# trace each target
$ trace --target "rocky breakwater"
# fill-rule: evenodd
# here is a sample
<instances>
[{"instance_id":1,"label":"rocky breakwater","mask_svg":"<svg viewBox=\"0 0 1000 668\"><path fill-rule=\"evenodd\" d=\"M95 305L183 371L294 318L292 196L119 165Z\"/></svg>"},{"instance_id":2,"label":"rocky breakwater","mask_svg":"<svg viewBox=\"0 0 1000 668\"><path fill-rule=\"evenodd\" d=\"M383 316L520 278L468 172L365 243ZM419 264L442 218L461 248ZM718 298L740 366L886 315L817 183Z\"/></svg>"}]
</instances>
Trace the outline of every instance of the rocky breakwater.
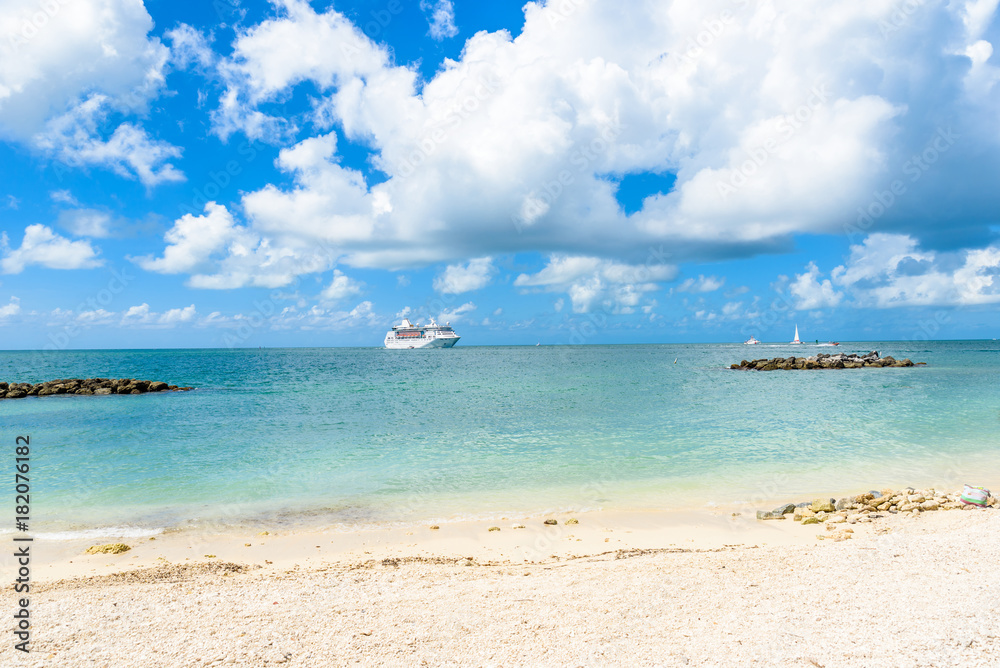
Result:
<instances>
[{"instance_id":1,"label":"rocky breakwater","mask_svg":"<svg viewBox=\"0 0 1000 668\"><path fill-rule=\"evenodd\" d=\"M783 370L844 369L875 367L879 368L888 367L911 367L916 365L909 359L897 360L891 356L881 357L876 350L863 355L855 354L819 354L808 357L795 357L748 360L744 360L737 364L732 364L729 368L739 370L756 370L760 371ZM925 363L916 363L917 366Z\"/></svg>"},{"instance_id":2,"label":"rocky breakwater","mask_svg":"<svg viewBox=\"0 0 1000 668\"><path fill-rule=\"evenodd\" d=\"M852 538L853 530L845 526L837 526L872 522L888 514L908 513L919 514L926 512L992 509L1000 508L1000 498L990 495L983 506L962 502L961 491L949 492L933 489L916 490L912 487L901 490L886 489L879 491L873 490L863 494L838 499L830 498L815 499L811 502L789 503L770 511L757 511L757 520L783 520L787 517L803 524L825 524L827 530L833 532L830 536L819 535L820 539L844 540Z\"/></svg>"},{"instance_id":3,"label":"rocky breakwater","mask_svg":"<svg viewBox=\"0 0 1000 668\"><path fill-rule=\"evenodd\" d=\"M62 379L33 384L0 382L0 399L14 399L35 396L41 397L61 394L82 395L140 394L167 391L186 391L194 388L171 385L165 382L125 378L123 379L90 378L86 379Z\"/></svg>"}]
</instances>

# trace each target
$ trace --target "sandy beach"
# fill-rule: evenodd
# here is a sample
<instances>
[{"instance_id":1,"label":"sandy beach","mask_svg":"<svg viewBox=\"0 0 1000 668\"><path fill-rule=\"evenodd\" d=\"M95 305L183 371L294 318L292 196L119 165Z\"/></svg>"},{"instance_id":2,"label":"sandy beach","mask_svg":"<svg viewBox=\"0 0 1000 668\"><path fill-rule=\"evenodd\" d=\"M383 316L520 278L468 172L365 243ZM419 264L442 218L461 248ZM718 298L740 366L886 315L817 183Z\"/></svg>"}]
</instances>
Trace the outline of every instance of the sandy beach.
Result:
<instances>
[{"instance_id":1,"label":"sandy beach","mask_svg":"<svg viewBox=\"0 0 1000 668\"><path fill-rule=\"evenodd\" d=\"M84 554L85 544L36 542L32 592L32 653L15 653L14 666L257 666L422 665L903 666L997 665L1000 645L995 593L1000 590L1000 511L990 508L882 515L872 522L803 525L790 519L765 522L719 510L696 513L602 513L496 521L342 531L205 535L181 532L128 541L131 549L121 554Z\"/></svg>"}]
</instances>

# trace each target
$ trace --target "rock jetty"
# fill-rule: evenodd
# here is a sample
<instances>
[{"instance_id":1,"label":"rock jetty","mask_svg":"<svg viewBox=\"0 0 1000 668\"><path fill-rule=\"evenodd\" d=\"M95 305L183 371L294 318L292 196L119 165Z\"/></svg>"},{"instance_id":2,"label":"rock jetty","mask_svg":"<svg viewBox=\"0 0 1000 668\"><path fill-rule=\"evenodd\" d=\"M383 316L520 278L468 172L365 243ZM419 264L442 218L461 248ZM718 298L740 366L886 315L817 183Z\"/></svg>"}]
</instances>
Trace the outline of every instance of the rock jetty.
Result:
<instances>
[{"instance_id":1,"label":"rock jetty","mask_svg":"<svg viewBox=\"0 0 1000 668\"><path fill-rule=\"evenodd\" d=\"M66 394L85 395L137 394L167 391L186 391L194 388L188 387L181 387L163 382L125 378L121 379L95 378L78 379L59 379L36 384L0 382L0 399L16 399L31 396L45 396Z\"/></svg>"},{"instance_id":2,"label":"rock jetty","mask_svg":"<svg viewBox=\"0 0 1000 668\"><path fill-rule=\"evenodd\" d=\"M746 360L730 365L730 369L767 371L776 370L796 370L861 368L866 367L911 367L916 365L909 359L897 360L891 356L881 357L876 350L863 355L853 354L819 354L808 357L796 357Z\"/></svg>"},{"instance_id":3,"label":"rock jetty","mask_svg":"<svg viewBox=\"0 0 1000 668\"><path fill-rule=\"evenodd\" d=\"M770 511L757 510L756 520L783 520L788 517L804 525L821 523L826 525L827 530L839 532L834 535L818 537L839 540L850 539L853 530L835 525L872 522L888 514L908 513L917 514L936 511L963 510L974 510L984 508L1000 509L1000 498L989 496L984 507L961 501L961 491L947 492L931 488L922 490L908 488L901 490L885 489L880 491L874 490L858 495L839 499L821 498L796 504L788 503Z\"/></svg>"}]
</instances>

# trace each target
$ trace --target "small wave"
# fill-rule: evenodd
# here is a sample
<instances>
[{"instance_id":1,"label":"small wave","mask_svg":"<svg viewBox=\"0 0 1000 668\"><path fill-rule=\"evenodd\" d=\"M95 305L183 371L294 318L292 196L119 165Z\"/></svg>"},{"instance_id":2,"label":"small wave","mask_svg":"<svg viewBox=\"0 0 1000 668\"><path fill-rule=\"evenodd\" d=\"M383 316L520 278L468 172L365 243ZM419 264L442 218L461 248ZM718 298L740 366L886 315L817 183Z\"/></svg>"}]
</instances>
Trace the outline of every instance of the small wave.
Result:
<instances>
[{"instance_id":1,"label":"small wave","mask_svg":"<svg viewBox=\"0 0 1000 668\"><path fill-rule=\"evenodd\" d=\"M164 528L155 528L151 529L123 526L105 527L92 529L48 532L41 532L34 535L39 539L60 541L71 540L107 538L143 538L155 536L164 532Z\"/></svg>"}]
</instances>

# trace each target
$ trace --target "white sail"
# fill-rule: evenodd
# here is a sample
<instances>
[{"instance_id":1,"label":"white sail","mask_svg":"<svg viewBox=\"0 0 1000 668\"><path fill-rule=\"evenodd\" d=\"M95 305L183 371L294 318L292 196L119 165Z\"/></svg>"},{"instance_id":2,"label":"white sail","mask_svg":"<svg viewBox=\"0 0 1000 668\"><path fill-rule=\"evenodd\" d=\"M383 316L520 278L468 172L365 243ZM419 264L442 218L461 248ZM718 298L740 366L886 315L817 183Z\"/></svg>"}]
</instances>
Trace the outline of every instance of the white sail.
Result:
<instances>
[{"instance_id":1,"label":"white sail","mask_svg":"<svg viewBox=\"0 0 1000 668\"><path fill-rule=\"evenodd\" d=\"M795 333L794 340L790 343L795 344L800 344L802 343L799 338L799 332L796 323L795 329Z\"/></svg>"}]
</instances>

